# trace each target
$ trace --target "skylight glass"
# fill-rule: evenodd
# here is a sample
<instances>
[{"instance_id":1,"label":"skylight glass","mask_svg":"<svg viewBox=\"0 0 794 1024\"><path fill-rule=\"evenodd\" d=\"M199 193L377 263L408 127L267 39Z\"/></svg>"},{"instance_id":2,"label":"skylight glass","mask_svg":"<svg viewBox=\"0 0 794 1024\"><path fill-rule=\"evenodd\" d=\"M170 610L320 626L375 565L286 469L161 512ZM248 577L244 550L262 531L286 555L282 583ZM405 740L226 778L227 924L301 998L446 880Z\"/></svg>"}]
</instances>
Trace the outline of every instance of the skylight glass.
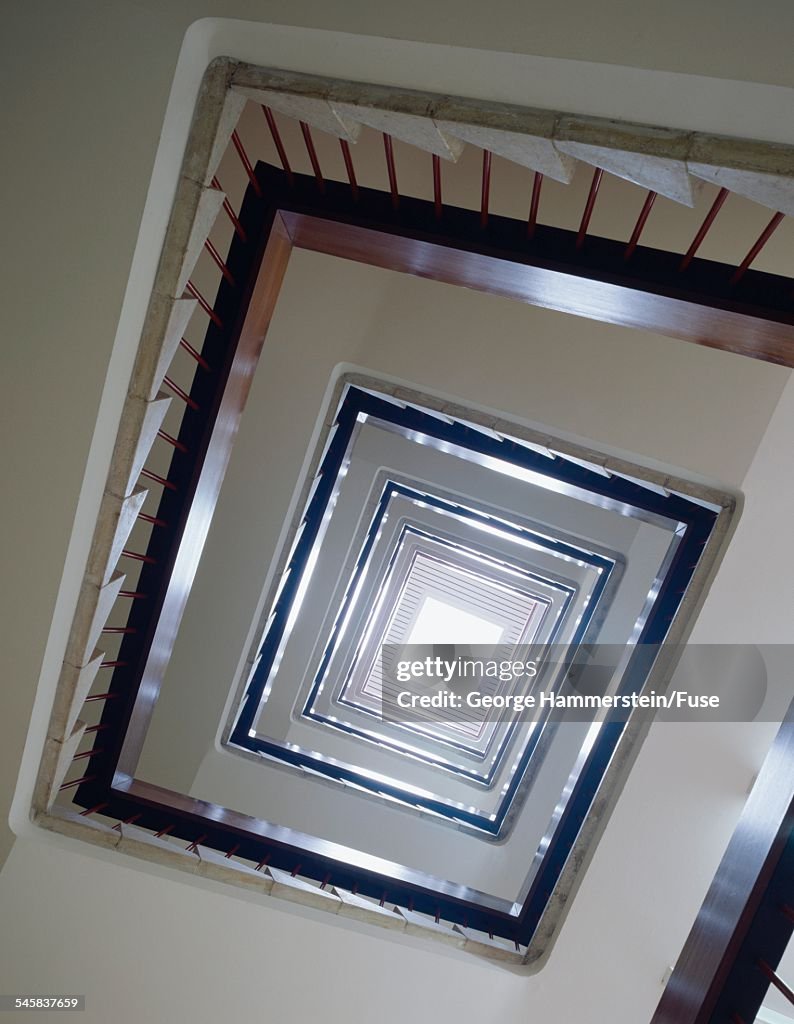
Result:
<instances>
[{"instance_id":1,"label":"skylight glass","mask_svg":"<svg viewBox=\"0 0 794 1024\"><path fill-rule=\"evenodd\" d=\"M496 623L432 596L426 595L423 599L419 612L406 639L407 644L437 645L442 644L461 645L465 644L494 645L498 643L504 633L504 628Z\"/></svg>"},{"instance_id":2,"label":"skylight glass","mask_svg":"<svg viewBox=\"0 0 794 1024\"><path fill-rule=\"evenodd\" d=\"M393 706L400 686L394 675L394 662L403 656L411 660L426 652L435 655L451 647L461 656L476 646L499 658L511 657L517 645L535 643L551 603L539 594L537 584L526 581L521 589L509 575L510 586L494 574L495 564L481 554L447 542L440 537L407 527L402 537L392 570L380 588L347 681L339 694L339 703L383 716L385 709ZM475 721L461 712L452 712L441 723L433 714L412 716L409 720L391 719L409 732L443 741L459 742L461 734L468 738L468 751L486 758L498 731L491 722ZM488 692L500 690L498 683L490 679L484 684ZM407 567L403 584L400 569L401 561Z\"/></svg>"}]
</instances>

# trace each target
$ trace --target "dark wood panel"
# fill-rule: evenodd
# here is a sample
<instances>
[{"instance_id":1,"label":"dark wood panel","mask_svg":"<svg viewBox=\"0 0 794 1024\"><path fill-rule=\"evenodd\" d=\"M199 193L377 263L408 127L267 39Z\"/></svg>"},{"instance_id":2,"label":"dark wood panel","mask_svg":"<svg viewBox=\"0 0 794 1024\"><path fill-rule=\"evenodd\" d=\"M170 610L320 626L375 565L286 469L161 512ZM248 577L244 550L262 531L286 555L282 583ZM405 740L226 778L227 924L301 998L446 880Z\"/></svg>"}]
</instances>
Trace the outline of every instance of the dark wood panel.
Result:
<instances>
[{"instance_id":1,"label":"dark wood panel","mask_svg":"<svg viewBox=\"0 0 794 1024\"><path fill-rule=\"evenodd\" d=\"M712 884L650 1024L707 1024L733 968L752 921L758 911L794 824L794 722L790 711L761 770Z\"/></svg>"},{"instance_id":2,"label":"dark wood panel","mask_svg":"<svg viewBox=\"0 0 794 1024\"><path fill-rule=\"evenodd\" d=\"M142 750L146 734L195 576L259 357L280 290L292 247L281 217L276 213L269 233L259 269L250 292L229 372L214 417L209 438L181 529L161 607L141 676L137 698L131 710L118 765L120 772L133 774Z\"/></svg>"},{"instance_id":3,"label":"dark wood panel","mask_svg":"<svg viewBox=\"0 0 794 1024\"><path fill-rule=\"evenodd\" d=\"M641 289L635 284L621 284L568 270L512 260L507 256L466 250L439 243L331 220L299 212L283 212L294 246L522 301L530 304L622 326L642 329L794 368L794 317L770 320L753 311L714 306L715 299L688 297L682 279L672 280L668 292Z\"/></svg>"},{"instance_id":4,"label":"dark wood panel","mask_svg":"<svg viewBox=\"0 0 794 1024\"><path fill-rule=\"evenodd\" d=\"M259 849L277 850L286 854L288 869L298 862L303 876L321 878L330 871L335 884L341 884L341 879L354 871L361 892L367 891L362 879L372 881L371 895L379 896L385 887L396 898L398 890L410 889L416 902L424 895L434 908L439 899L456 902L461 908L492 917L516 918L513 902L409 868L403 865L336 843L319 838L140 780L129 778L118 773L113 793L133 799L136 809L149 809L162 814L162 821L178 821L188 826L193 822L199 831L206 832L209 826L220 830L227 836L226 850L241 839L252 839ZM170 834L179 834L181 830L176 827Z\"/></svg>"}]
</instances>

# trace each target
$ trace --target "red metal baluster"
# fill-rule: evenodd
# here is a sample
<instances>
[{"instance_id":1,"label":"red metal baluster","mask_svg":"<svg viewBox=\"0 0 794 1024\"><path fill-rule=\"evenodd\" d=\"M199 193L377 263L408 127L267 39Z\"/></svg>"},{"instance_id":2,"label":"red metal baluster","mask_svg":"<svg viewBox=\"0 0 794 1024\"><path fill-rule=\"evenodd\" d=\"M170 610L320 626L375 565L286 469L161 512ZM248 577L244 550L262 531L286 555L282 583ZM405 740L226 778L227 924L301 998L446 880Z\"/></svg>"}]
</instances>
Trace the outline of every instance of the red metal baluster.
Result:
<instances>
[{"instance_id":1,"label":"red metal baluster","mask_svg":"<svg viewBox=\"0 0 794 1024\"><path fill-rule=\"evenodd\" d=\"M102 810L109 806L109 802L106 801L86 809L80 812L80 816L89 816Z\"/></svg>"},{"instance_id":2,"label":"red metal baluster","mask_svg":"<svg viewBox=\"0 0 794 1024\"><path fill-rule=\"evenodd\" d=\"M771 984L794 1006L794 992L777 974L765 961L759 959L757 962L758 967Z\"/></svg>"},{"instance_id":3,"label":"red metal baluster","mask_svg":"<svg viewBox=\"0 0 794 1024\"><path fill-rule=\"evenodd\" d=\"M158 436L178 450L185 453L189 452L187 446L160 428L158 431Z\"/></svg>"},{"instance_id":4,"label":"red metal baluster","mask_svg":"<svg viewBox=\"0 0 794 1024\"><path fill-rule=\"evenodd\" d=\"M165 376L163 379L163 383L188 405L188 407L196 411L201 407L180 387L169 377Z\"/></svg>"},{"instance_id":5,"label":"red metal baluster","mask_svg":"<svg viewBox=\"0 0 794 1024\"><path fill-rule=\"evenodd\" d=\"M220 270L224 277L230 285L235 286L235 282L234 278L225 262L216 248L208 237L205 241L204 246ZM195 354L195 350L189 348L187 343L182 339L184 347L188 347L188 350Z\"/></svg>"},{"instance_id":6,"label":"red metal baluster","mask_svg":"<svg viewBox=\"0 0 794 1024\"><path fill-rule=\"evenodd\" d=\"M114 830L121 832L123 824L133 824L139 820L143 816L142 813L137 813L120 822L113 826Z\"/></svg>"},{"instance_id":7,"label":"red metal baluster","mask_svg":"<svg viewBox=\"0 0 794 1024\"><path fill-rule=\"evenodd\" d=\"M233 226L235 232L243 242L247 242L247 236L238 218L231 205L226 195L223 201L223 207ZM212 180L212 187L220 191L224 191L216 175Z\"/></svg>"},{"instance_id":8,"label":"red metal baluster","mask_svg":"<svg viewBox=\"0 0 794 1024\"><path fill-rule=\"evenodd\" d=\"M577 250L583 248L596 199L603 175L603 170L600 168L596 168L593 175L584 211L577 236L575 245Z\"/></svg>"},{"instance_id":9,"label":"red metal baluster","mask_svg":"<svg viewBox=\"0 0 794 1024\"><path fill-rule=\"evenodd\" d=\"M309 125L303 121L299 121L301 130L313 170L319 191L325 193L325 183L320 166L310 129Z\"/></svg>"},{"instance_id":10,"label":"red metal baluster","mask_svg":"<svg viewBox=\"0 0 794 1024\"><path fill-rule=\"evenodd\" d=\"M481 228L486 228L488 221L491 168L491 161L492 155L490 151L483 149L481 193L480 222Z\"/></svg>"},{"instance_id":11,"label":"red metal baluster","mask_svg":"<svg viewBox=\"0 0 794 1024\"><path fill-rule=\"evenodd\" d=\"M138 518L156 527L164 527L168 525L166 521L155 517L145 513L139 512L137 518ZM129 596L128 594L124 596Z\"/></svg>"},{"instance_id":12,"label":"red metal baluster","mask_svg":"<svg viewBox=\"0 0 794 1024\"><path fill-rule=\"evenodd\" d=\"M264 114L281 163L290 185L294 184L294 175L290 166L274 115L269 107L262 105L262 109Z\"/></svg>"},{"instance_id":13,"label":"red metal baluster","mask_svg":"<svg viewBox=\"0 0 794 1024\"><path fill-rule=\"evenodd\" d=\"M245 170L251 184L257 196L261 198L263 194L253 168L241 141L237 130L232 131L232 141Z\"/></svg>"},{"instance_id":14,"label":"red metal baluster","mask_svg":"<svg viewBox=\"0 0 794 1024\"><path fill-rule=\"evenodd\" d=\"M434 206L435 216L437 220L441 219L443 214L441 172L441 160L438 155L432 154L434 198Z\"/></svg>"},{"instance_id":15,"label":"red metal baluster","mask_svg":"<svg viewBox=\"0 0 794 1024\"><path fill-rule=\"evenodd\" d=\"M148 564L157 564L155 559L149 556L139 553L133 552L127 549L122 549L121 555Z\"/></svg>"},{"instance_id":16,"label":"red metal baluster","mask_svg":"<svg viewBox=\"0 0 794 1024\"><path fill-rule=\"evenodd\" d=\"M345 139L340 139L339 141L352 194L354 200L358 199L358 186L349 143Z\"/></svg>"},{"instance_id":17,"label":"red metal baluster","mask_svg":"<svg viewBox=\"0 0 794 1024\"><path fill-rule=\"evenodd\" d=\"M529 238L533 237L536 229L543 175L539 172L535 172L533 182L529 216L527 226L527 234Z\"/></svg>"},{"instance_id":18,"label":"red metal baluster","mask_svg":"<svg viewBox=\"0 0 794 1024\"><path fill-rule=\"evenodd\" d=\"M782 221L785 215L780 212L776 212L773 216L759 237L732 276L729 282L731 286L735 286L742 278L752 263L760 253L768 240Z\"/></svg>"},{"instance_id":19,"label":"red metal baluster","mask_svg":"<svg viewBox=\"0 0 794 1024\"><path fill-rule=\"evenodd\" d=\"M633 255L638 244L639 239L657 196L657 192L649 191L645 200L624 254L624 260L628 261Z\"/></svg>"},{"instance_id":20,"label":"red metal baluster","mask_svg":"<svg viewBox=\"0 0 794 1024\"><path fill-rule=\"evenodd\" d=\"M207 315L218 327L223 328L222 320L196 288L190 280L186 285L186 290L191 296L197 300L201 308Z\"/></svg>"},{"instance_id":21,"label":"red metal baluster","mask_svg":"<svg viewBox=\"0 0 794 1024\"><path fill-rule=\"evenodd\" d=\"M159 484L165 488L172 491L177 491L176 485L162 477L146 469L142 469L140 475Z\"/></svg>"},{"instance_id":22,"label":"red metal baluster","mask_svg":"<svg viewBox=\"0 0 794 1024\"><path fill-rule=\"evenodd\" d=\"M718 193L711 207L694 238L692 243L683 258L678 269L680 273L687 269L713 223L718 213L728 196L730 191L726 188L721 188Z\"/></svg>"},{"instance_id":23,"label":"red metal baluster","mask_svg":"<svg viewBox=\"0 0 794 1024\"><path fill-rule=\"evenodd\" d=\"M396 169L393 150L393 144L391 136L387 133L383 133L383 138L391 198L392 206L395 211L399 208L399 194L397 182Z\"/></svg>"},{"instance_id":24,"label":"red metal baluster","mask_svg":"<svg viewBox=\"0 0 794 1024\"><path fill-rule=\"evenodd\" d=\"M72 760L75 761L84 759L89 758L94 755L104 752L104 748L95 748L89 751L81 753L75 755Z\"/></svg>"},{"instance_id":25,"label":"red metal baluster","mask_svg":"<svg viewBox=\"0 0 794 1024\"><path fill-rule=\"evenodd\" d=\"M64 790L74 788L84 783L92 781L96 779L97 775L89 775L67 783L62 784L59 788L59 792Z\"/></svg>"}]
</instances>

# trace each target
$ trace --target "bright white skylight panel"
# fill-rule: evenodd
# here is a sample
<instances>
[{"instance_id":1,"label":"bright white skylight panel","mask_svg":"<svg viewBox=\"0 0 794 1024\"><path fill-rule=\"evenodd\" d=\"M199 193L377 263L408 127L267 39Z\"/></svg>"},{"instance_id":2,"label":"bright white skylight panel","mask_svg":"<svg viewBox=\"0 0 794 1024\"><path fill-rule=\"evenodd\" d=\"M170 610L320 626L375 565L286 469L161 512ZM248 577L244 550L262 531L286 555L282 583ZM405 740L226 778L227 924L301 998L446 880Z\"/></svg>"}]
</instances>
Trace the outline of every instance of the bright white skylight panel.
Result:
<instances>
[{"instance_id":1,"label":"bright white skylight panel","mask_svg":"<svg viewBox=\"0 0 794 1024\"><path fill-rule=\"evenodd\" d=\"M533 643L549 603L523 590L506 586L489 575L487 560L461 549L443 557L438 552L449 551L438 538L418 536L412 543L424 546L414 550L401 588L385 583L371 623L364 644L370 653L360 658L339 698L380 715L384 704L394 701L396 682L387 669L388 682L384 680L383 651L400 651L399 657L411 661L420 656L436 654L444 645L452 645L457 655L464 656L475 650L503 660L510 658L517 645ZM443 722L431 713L418 713L419 722L403 723L410 731L441 740L463 734L485 755L495 724L472 720L465 712L452 710ZM481 681L485 692L500 692L507 685L493 678ZM513 685L520 687L527 681L516 678Z\"/></svg>"},{"instance_id":2,"label":"bright white skylight panel","mask_svg":"<svg viewBox=\"0 0 794 1024\"><path fill-rule=\"evenodd\" d=\"M464 644L495 645L502 639L505 629L502 625L435 597L426 594L405 642L411 645L418 644L447 644L460 645Z\"/></svg>"}]
</instances>

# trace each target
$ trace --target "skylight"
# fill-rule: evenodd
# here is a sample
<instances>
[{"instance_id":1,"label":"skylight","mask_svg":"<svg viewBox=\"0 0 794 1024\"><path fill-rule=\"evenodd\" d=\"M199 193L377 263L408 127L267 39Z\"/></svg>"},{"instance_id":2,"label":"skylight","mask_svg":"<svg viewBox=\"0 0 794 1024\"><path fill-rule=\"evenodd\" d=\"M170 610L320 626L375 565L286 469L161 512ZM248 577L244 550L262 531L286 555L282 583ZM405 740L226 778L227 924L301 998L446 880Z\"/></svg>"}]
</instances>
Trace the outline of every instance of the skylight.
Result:
<instances>
[{"instance_id":1,"label":"skylight","mask_svg":"<svg viewBox=\"0 0 794 1024\"><path fill-rule=\"evenodd\" d=\"M499 624L467 611L460 607L426 594L406 641L410 645L418 644L437 645L442 644L461 645L466 644L489 645L497 644L505 631Z\"/></svg>"}]
</instances>

